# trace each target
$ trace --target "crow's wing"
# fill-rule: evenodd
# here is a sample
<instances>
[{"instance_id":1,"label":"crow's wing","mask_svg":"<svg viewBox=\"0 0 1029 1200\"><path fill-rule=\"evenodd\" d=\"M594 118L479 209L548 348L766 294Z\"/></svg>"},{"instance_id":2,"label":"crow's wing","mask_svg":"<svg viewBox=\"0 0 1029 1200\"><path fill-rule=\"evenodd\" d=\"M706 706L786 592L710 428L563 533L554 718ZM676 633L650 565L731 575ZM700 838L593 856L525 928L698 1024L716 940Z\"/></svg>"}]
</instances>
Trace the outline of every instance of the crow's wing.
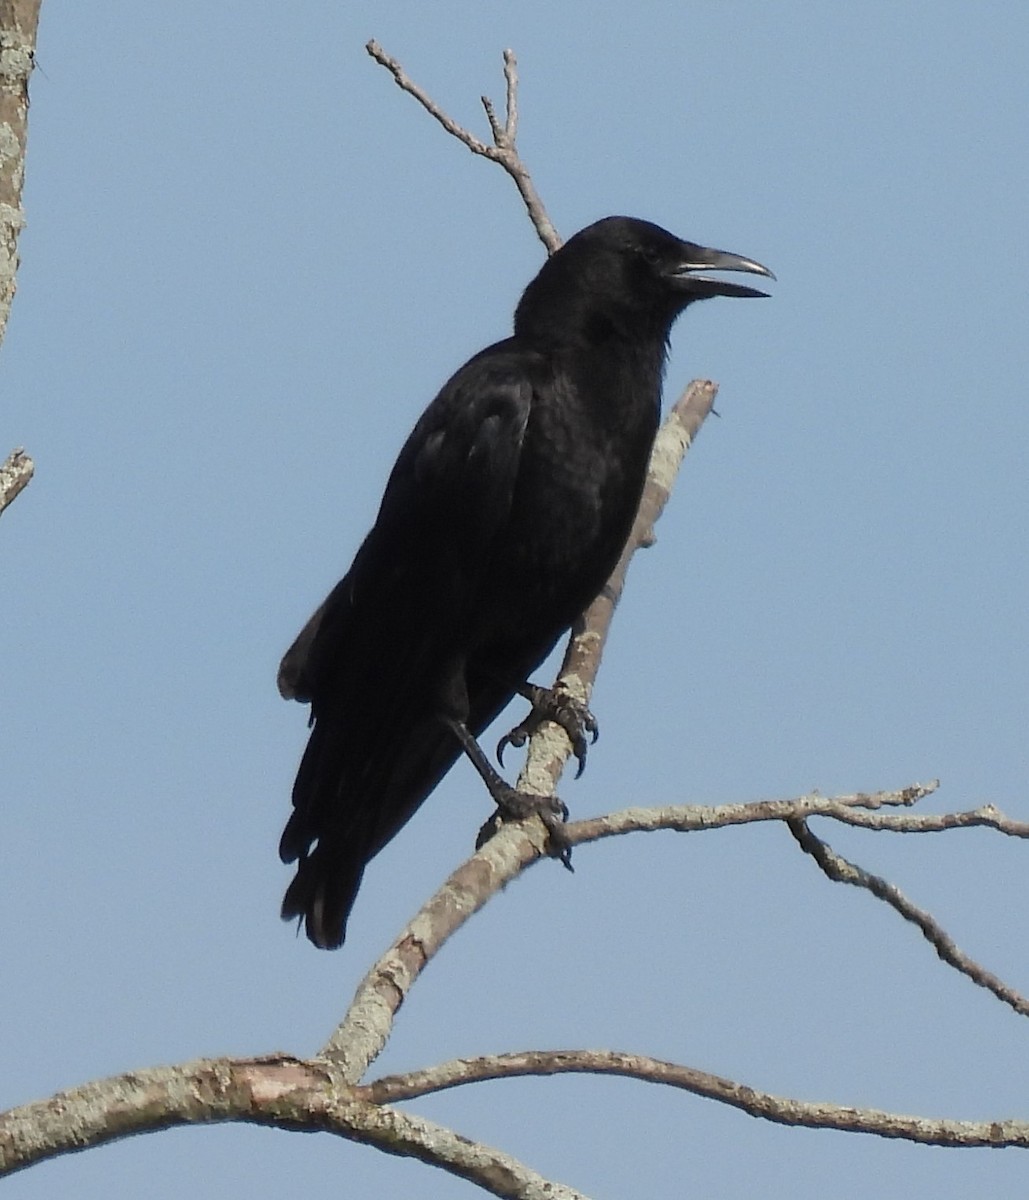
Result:
<instances>
[{"instance_id":1,"label":"crow's wing","mask_svg":"<svg viewBox=\"0 0 1029 1200\"><path fill-rule=\"evenodd\" d=\"M451 378L420 418L403 447L388 480L375 525L361 547L350 570L311 617L282 660L278 680L282 696L316 704L321 693L335 683L341 655L353 649L352 640L369 631L354 628L375 617L379 607L406 609L416 600L429 619L459 619L474 602L475 581L488 556L491 542L509 515L532 398L535 357L518 351L511 339L482 351Z\"/></svg>"},{"instance_id":2,"label":"crow's wing","mask_svg":"<svg viewBox=\"0 0 1029 1200\"><path fill-rule=\"evenodd\" d=\"M294 811L283 834L279 852L286 861L301 859L283 906L284 916L305 915L312 940L322 945L338 945L366 862L398 832L458 756L458 746L433 713L441 675L461 649L493 543L509 518L533 392L532 363L510 343L502 343L478 355L450 380L417 423L393 468L376 521L347 574L307 624L283 660L278 680L283 694L311 702L314 727L293 790ZM501 707L511 693L500 684L492 709Z\"/></svg>"}]
</instances>

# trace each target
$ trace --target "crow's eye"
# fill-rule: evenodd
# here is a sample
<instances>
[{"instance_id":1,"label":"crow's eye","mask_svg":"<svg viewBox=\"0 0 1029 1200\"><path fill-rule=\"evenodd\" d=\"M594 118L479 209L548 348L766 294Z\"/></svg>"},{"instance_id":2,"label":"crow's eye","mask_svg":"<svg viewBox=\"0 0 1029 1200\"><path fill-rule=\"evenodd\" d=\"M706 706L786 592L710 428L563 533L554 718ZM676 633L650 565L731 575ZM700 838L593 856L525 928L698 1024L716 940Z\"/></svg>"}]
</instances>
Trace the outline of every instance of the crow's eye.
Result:
<instances>
[{"instance_id":1,"label":"crow's eye","mask_svg":"<svg viewBox=\"0 0 1029 1200\"><path fill-rule=\"evenodd\" d=\"M661 257L659 253L655 248L647 246L641 246L638 251L643 260L651 267L657 269L660 265L661 261Z\"/></svg>"}]
</instances>

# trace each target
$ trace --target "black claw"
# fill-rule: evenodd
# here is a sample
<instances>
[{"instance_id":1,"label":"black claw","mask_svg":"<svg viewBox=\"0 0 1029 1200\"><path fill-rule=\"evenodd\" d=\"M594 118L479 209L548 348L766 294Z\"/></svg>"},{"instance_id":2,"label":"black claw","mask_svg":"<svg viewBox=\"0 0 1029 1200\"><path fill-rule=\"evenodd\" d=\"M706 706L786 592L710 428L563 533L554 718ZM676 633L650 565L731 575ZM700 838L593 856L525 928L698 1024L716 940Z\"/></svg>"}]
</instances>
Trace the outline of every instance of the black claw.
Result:
<instances>
[{"instance_id":1,"label":"black claw","mask_svg":"<svg viewBox=\"0 0 1029 1200\"><path fill-rule=\"evenodd\" d=\"M541 817L548 830L548 852L562 863L568 871L574 872L571 860L572 846L567 833L566 824L569 813L567 806L556 797L553 797L554 807L541 811Z\"/></svg>"},{"instance_id":2,"label":"black claw","mask_svg":"<svg viewBox=\"0 0 1029 1200\"><path fill-rule=\"evenodd\" d=\"M577 761L577 766L575 778L579 779L585 770L587 754L587 744L584 738L578 738L573 743L573 754Z\"/></svg>"},{"instance_id":3,"label":"black claw","mask_svg":"<svg viewBox=\"0 0 1029 1200\"><path fill-rule=\"evenodd\" d=\"M526 721L511 730L499 740L496 750L496 757L502 767L504 763L503 756L508 745L520 748L526 743L531 732L525 729Z\"/></svg>"},{"instance_id":4,"label":"black claw","mask_svg":"<svg viewBox=\"0 0 1029 1200\"><path fill-rule=\"evenodd\" d=\"M599 736L599 727L596 719L587 707L560 688L549 689L527 684L523 693L533 706L530 714L499 741L497 748L497 759L503 766L503 754L509 744L521 748L544 720L549 720L557 724L564 730L572 745L572 752L577 761L576 780L581 776L585 768L589 745L594 744Z\"/></svg>"},{"instance_id":5,"label":"black claw","mask_svg":"<svg viewBox=\"0 0 1029 1200\"><path fill-rule=\"evenodd\" d=\"M547 715L562 727L571 741L573 754L577 761L576 780L580 777L585 769L589 746L595 743L599 734L599 729L596 719L587 707L571 697L556 695L554 711Z\"/></svg>"}]
</instances>

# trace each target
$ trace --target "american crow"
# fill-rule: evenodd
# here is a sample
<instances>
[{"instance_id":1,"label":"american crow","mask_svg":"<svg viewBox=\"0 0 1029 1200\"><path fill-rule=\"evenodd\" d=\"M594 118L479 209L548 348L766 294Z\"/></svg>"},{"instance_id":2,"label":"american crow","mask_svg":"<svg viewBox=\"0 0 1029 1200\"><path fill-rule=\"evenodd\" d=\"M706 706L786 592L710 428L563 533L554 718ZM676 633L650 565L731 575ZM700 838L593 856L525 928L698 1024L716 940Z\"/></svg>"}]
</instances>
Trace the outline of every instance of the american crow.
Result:
<instances>
[{"instance_id":1,"label":"american crow","mask_svg":"<svg viewBox=\"0 0 1029 1200\"><path fill-rule=\"evenodd\" d=\"M417 422L392 470L378 514L350 569L309 621L282 660L278 682L282 696L311 704L312 732L292 791L293 809L279 845L283 862L300 861L281 908L284 920L303 916L310 941L323 948L339 947L366 863L395 836L465 749L503 811L521 813L531 805L500 778L474 740L518 692L543 711L561 718L580 744L589 714L559 711L525 681L602 587L619 556L633 522L658 421L668 335L677 316L692 302L717 295L755 297L766 293L699 273L712 269L772 275L757 262L681 240L651 222L612 216L581 230L549 259L526 289L515 312L514 335L479 352L448 381Z\"/></svg>"}]
</instances>

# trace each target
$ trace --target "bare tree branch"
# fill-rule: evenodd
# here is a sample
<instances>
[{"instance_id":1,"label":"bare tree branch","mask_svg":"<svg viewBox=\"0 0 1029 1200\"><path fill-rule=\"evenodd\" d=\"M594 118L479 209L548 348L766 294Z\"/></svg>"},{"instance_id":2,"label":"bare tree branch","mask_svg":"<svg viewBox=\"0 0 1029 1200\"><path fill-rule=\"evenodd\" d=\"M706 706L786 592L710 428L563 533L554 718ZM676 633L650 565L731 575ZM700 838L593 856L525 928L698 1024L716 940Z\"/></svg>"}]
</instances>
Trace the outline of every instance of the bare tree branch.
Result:
<instances>
[{"instance_id":1,"label":"bare tree branch","mask_svg":"<svg viewBox=\"0 0 1029 1200\"><path fill-rule=\"evenodd\" d=\"M815 795L784 801L772 801L712 807L688 806L625 810L569 825L569 840L573 845L630 832L652 831L662 829L689 832L769 820L784 820L805 851L811 855L830 879L867 889L920 929L942 960L1024 1016L1029 1016L1029 999L959 949L944 928L927 912L917 906L895 885L849 862L810 831L806 818L819 816L880 832L929 833L976 827L990 828L1012 837L1029 838L1029 823L1013 820L991 805L967 812L911 815L865 810L891 806L909 806L935 790L939 781L895 791L828 798Z\"/></svg>"},{"instance_id":2,"label":"bare tree branch","mask_svg":"<svg viewBox=\"0 0 1029 1200\"><path fill-rule=\"evenodd\" d=\"M573 846L624 833L666 830L689 832L763 821L822 816L849 825L874 831L912 834L941 832L974 827L991 828L1008 836L1029 838L1028 823L1010 819L992 805L966 812L913 815L862 811L862 807L909 803L936 789L934 785L914 785L899 792L865 793L831 798L815 794L788 800L773 800L714 806L693 805L627 809L569 824L568 833Z\"/></svg>"},{"instance_id":3,"label":"bare tree branch","mask_svg":"<svg viewBox=\"0 0 1029 1200\"><path fill-rule=\"evenodd\" d=\"M811 831L805 819L792 817L786 824L801 847L817 864L830 880L864 888L893 908L906 920L916 925L936 950L941 960L993 994L1021 1015L1029 1017L1029 1000L972 959L957 947L953 939L928 912L918 907L895 885L847 860Z\"/></svg>"},{"instance_id":4,"label":"bare tree branch","mask_svg":"<svg viewBox=\"0 0 1029 1200\"><path fill-rule=\"evenodd\" d=\"M34 472L34 461L20 448L16 448L0 466L0 514L11 503L30 481Z\"/></svg>"},{"instance_id":5,"label":"bare tree branch","mask_svg":"<svg viewBox=\"0 0 1029 1200\"><path fill-rule=\"evenodd\" d=\"M339 1129L329 1129L353 1140L365 1142L387 1153L417 1159L477 1185L483 1190L505 1200L589 1200L581 1192L545 1178L510 1155L470 1139L432 1121L391 1108L351 1103L338 1106Z\"/></svg>"},{"instance_id":6,"label":"bare tree branch","mask_svg":"<svg viewBox=\"0 0 1029 1200\"><path fill-rule=\"evenodd\" d=\"M41 1160L111 1142L135 1134L183 1125L237 1120L294 1127L306 1121L310 1126L330 1101L326 1071L283 1055L259 1059L211 1059L126 1073L60 1092L44 1101L23 1105L0 1115L0 1175L9 1174Z\"/></svg>"},{"instance_id":7,"label":"bare tree branch","mask_svg":"<svg viewBox=\"0 0 1029 1200\"><path fill-rule=\"evenodd\" d=\"M1029 838L1029 823L1008 817L993 805L988 804L976 809L953 813L900 815L892 813L886 814L870 813L852 809L828 812L824 814L841 823L876 831L903 833L929 833L976 827L990 828L1009 836L1019 838Z\"/></svg>"},{"instance_id":8,"label":"bare tree branch","mask_svg":"<svg viewBox=\"0 0 1029 1200\"><path fill-rule=\"evenodd\" d=\"M28 82L34 63L35 44L41 0L0 0L0 343L2 343L16 286L18 259L17 246L19 234L25 223L21 200L24 177L29 99Z\"/></svg>"},{"instance_id":9,"label":"bare tree branch","mask_svg":"<svg viewBox=\"0 0 1029 1200\"><path fill-rule=\"evenodd\" d=\"M58 1093L49 1099L0 1113L0 1178L43 1160L136 1135L184 1125L240 1122L297 1131L332 1133L347 1140L372 1145L391 1154L419 1159L475 1184L496 1197L583 1200L579 1192L547 1181L512 1157L471 1140L433 1122L365 1100L339 1084L324 1064L275 1055L257 1059L211 1059L127 1073Z\"/></svg>"},{"instance_id":10,"label":"bare tree branch","mask_svg":"<svg viewBox=\"0 0 1029 1200\"><path fill-rule=\"evenodd\" d=\"M579 1193L550 1184L515 1160L441 1127L379 1105L474 1081L515 1075L578 1072L619 1074L678 1087L780 1123L860 1132L945 1146L1029 1146L1029 1124L1014 1121L964 1122L923 1118L780 1098L707 1073L637 1055L604 1051L541 1051L459 1060L399 1077L387 1077L364 1087L353 1087L386 1042L396 1013L411 987L445 940L510 880L545 853L545 830L535 822L506 826L446 881L362 982L345 1020L316 1060L306 1061L283 1055L241 1060L219 1059L131 1073L84 1086L0 1115L0 1176L42 1159L127 1136L183 1124L240 1121L289 1129L322 1130L437 1165L499 1196L575 1196ZM574 844L627 832L662 829L703 830L759 821L801 821L810 816L835 817L914 803L936 787L932 783L884 793L864 793L828 798L815 795L749 804L624 810L609 817L569 824L568 832ZM903 832L914 832L910 817L877 812L883 831L895 820ZM976 824L929 816L924 832ZM1005 832L1007 818L991 809L980 822Z\"/></svg>"},{"instance_id":11,"label":"bare tree branch","mask_svg":"<svg viewBox=\"0 0 1029 1200\"><path fill-rule=\"evenodd\" d=\"M927 1118L779 1097L709 1073L644 1056L612 1051L535 1051L453 1060L425 1070L381 1079L363 1088L342 1086L324 1063L277 1055L253 1059L213 1059L133 1072L84 1085L0 1115L0 1177L46 1159L139 1134L183 1125L240 1122L292 1130L325 1132L438 1166L501 1197L578 1197L581 1193L550 1183L509 1156L469 1140L439 1125L383 1106L467 1083L520 1076L571 1073L612 1074L675 1087L781 1124L861 1133L947 1147L1029 1147L1029 1122L1010 1120L974 1122Z\"/></svg>"},{"instance_id":12,"label":"bare tree branch","mask_svg":"<svg viewBox=\"0 0 1029 1200\"><path fill-rule=\"evenodd\" d=\"M968 1122L894 1114L876 1109L862 1109L779 1097L709 1073L645 1056L613 1051L534 1051L452 1060L429 1069L396 1076L387 1076L354 1092L374 1102L393 1103L469 1083L503 1078L578 1073L618 1075L673 1087L735 1107L749 1115L785 1125L854 1132L954 1148L1029 1148L1029 1122L1012 1120Z\"/></svg>"},{"instance_id":13,"label":"bare tree branch","mask_svg":"<svg viewBox=\"0 0 1029 1200\"><path fill-rule=\"evenodd\" d=\"M786 800L771 800L714 806L694 805L626 809L602 816L571 823L567 832L574 845L632 832L663 830L689 832L771 820L776 821L799 817L822 816L845 819L856 809L876 809L895 806L908 806L937 790L938 780L925 784L915 784L899 790L825 797L817 793ZM877 828L888 829L890 821L900 819L891 814L876 814Z\"/></svg>"},{"instance_id":14,"label":"bare tree branch","mask_svg":"<svg viewBox=\"0 0 1029 1200\"><path fill-rule=\"evenodd\" d=\"M500 890L530 864L545 854L547 833L540 820L505 826L455 872L423 907L361 982L346 1016L320 1053L335 1064L348 1084L357 1083L385 1045L392 1028L393 1019L411 987L445 941Z\"/></svg>"},{"instance_id":15,"label":"bare tree branch","mask_svg":"<svg viewBox=\"0 0 1029 1200\"><path fill-rule=\"evenodd\" d=\"M25 222L21 200L24 180L28 109L28 81L33 68L36 36L41 0L0 0L0 345L4 338L15 291L18 265L18 239ZM0 513L7 507L31 479L34 467L31 459L19 447L0 466Z\"/></svg>"},{"instance_id":16,"label":"bare tree branch","mask_svg":"<svg viewBox=\"0 0 1029 1200\"><path fill-rule=\"evenodd\" d=\"M482 100L491 129L493 145L486 144L444 112L406 73L398 61L386 53L376 41L370 40L365 48L372 58L390 72L398 86L417 100L428 113L449 133L474 153L499 163L513 180L521 196L536 232L550 255L561 245L561 240L548 215L529 173L516 150L518 77L516 60L513 50L504 50L504 68L506 91L506 113L503 125L499 121L491 101L485 95Z\"/></svg>"},{"instance_id":17,"label":"bare tree branch","mask_svg":"<svg viewBox=\"0 0 1029 1200\"><path fill-rule=\"evenodd\" d=\"M360 984L346 1016L320 1053L338 1066L348 1084L357 1084L387 1042L398 1009L421 973L445 941L492 897L528 866L546 853L546 830L537 819L522 824L506 826L445 881ZM934 832L980 825L1006 832L1019 825L992 808L961 814L925 815L921 829L916 818L874 811L886 807L910 806L937 789L937 780L893 791L824 797L816 794L789 799L713 806L695 805L629 809L568 824L567 834L573 846L627 833L666 830L696 832L759 822L802 820L817 815L854 823L859 815L875 822L871 827L881 831L911 832ZM1019 994L998 980L995 994L1006 1000ZM995 978L969 959L965 960L983 977Z\"/></svg>"}]
</instances>

